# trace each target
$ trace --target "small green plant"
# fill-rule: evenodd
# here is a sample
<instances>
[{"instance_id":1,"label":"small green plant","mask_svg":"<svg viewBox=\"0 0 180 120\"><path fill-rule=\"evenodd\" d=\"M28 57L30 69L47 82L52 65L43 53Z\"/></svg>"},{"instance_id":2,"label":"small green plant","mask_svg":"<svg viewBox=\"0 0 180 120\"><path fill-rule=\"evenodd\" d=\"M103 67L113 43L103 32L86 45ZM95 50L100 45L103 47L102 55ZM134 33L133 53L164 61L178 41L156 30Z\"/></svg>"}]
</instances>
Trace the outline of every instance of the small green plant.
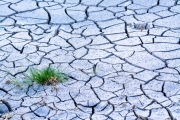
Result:
<instances>
[{"instance_id":1,"label":"small green plant","mask_svg":"<svg viewBox=\"0 0 180 120\"><path fill-rule=\"evenodd\" d=\"M24 80L13 78L15 79L8 80L7 79L6 84L12 84L22 89L26 89L28 86L32 84L32 81L28 80Z\"/></svg>"},{"instance_id":2,"label":"small green plant","mask_svg":"<svg viewBox=\"0 0 180 120\"><path fill-rule=\"evenodd\" d=\"M29 83L25 81L19 81L15 79L14 79L10 81L12 82L11 83L15 85L16 85L16 86L21 88L23 84L24 85L27 85Z\"/></svg>"},{"instance_id":3,"label":"small green plant","mask_svg":"<svg viewBox=\"0 0 180 120\"><path fill-rule=\"evenodd\" d=\"M58 82L63 82L67 80L68 76L59 71L54 69L50 67L46 67L48 68L45 68L41 70L39 70L34 68L30 68L30 74L28 75L24 75L32 81L34 81L40 84L49 85L53 84L53 85L57 83Z\"/></svg>"}]
</instances>

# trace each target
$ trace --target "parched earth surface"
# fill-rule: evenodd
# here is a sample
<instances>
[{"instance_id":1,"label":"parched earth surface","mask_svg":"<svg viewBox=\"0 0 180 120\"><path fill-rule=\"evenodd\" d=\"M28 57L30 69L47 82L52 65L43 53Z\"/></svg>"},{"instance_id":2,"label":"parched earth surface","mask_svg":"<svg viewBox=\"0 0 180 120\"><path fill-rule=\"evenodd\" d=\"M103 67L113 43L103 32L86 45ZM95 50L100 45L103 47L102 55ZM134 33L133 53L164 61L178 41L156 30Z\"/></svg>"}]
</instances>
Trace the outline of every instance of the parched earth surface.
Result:
<instances>
[{"instance_id":1,"label":"parched earth surface","mask_svg":"<svg viewBox=\"0 0 180 120\"><path fill-rule=\"evenodd\" d=\"M0 119L3 120L98 120L180 120L180 0L1 0L0 3L0 99ZM24 74L28 72L30 67L39 68L43 68L48 66L61 70L70 76L66 82L57 84L56 86L44 86L34 83L28 87L23 84L19 84L23 89L18 88L17 86L9 83L9 79L15 79L20 81L24 79Z\"/></svg>"}]
</instances>

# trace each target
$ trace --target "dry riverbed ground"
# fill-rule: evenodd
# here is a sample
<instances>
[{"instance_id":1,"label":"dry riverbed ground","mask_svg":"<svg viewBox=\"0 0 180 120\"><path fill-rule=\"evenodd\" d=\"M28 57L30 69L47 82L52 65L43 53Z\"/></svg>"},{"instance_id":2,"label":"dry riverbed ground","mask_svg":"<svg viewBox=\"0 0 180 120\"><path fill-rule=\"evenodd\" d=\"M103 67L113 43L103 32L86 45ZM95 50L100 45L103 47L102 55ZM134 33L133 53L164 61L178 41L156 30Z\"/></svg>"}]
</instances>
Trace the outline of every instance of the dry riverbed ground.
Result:
<instances>
[{"instance_id":1,"label":"dry riverbed ground","mask_svg":"<svg viewBox=\"0 0 180 120\"><path fill-rule=\"evenodd\" d=\"M21 120L180 120L180 0L0 0L0 100L0 119ZM29 67L40 68L47 67L47 65L62 71L70 76L66 82L57 84L56 86L43 86L35 83L29 86L25 86L21 89L12 84L8 84L9 79L23 80L24 73L28 73Z\"/></svg>"}]
</instances>

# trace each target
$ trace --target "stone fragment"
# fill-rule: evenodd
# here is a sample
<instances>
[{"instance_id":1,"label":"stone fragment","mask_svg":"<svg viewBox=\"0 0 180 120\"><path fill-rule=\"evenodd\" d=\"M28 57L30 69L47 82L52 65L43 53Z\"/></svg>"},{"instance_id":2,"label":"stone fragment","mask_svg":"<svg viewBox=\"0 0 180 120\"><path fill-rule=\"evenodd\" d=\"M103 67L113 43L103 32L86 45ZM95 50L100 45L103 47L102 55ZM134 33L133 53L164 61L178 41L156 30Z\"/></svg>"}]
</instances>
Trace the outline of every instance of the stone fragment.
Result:
<instances>
[{"instance_id":1,"label":"stone fragment","mask_svg":"<svg viewBox=\"0 0 180 120\"><path fill-rule=\"evenodd\" d=\"M91 25L87 26L84 30L82 34L86 36L88 36L97 35L101 33L99 29L96 25Z\"/></svg>"},{"instance_id":2,"label":"stone fragment","mask_svg":"<svg viewBox=\"0 0 180 120\"><path fill-rule=\"evenodd\" d=\"M109 116L113 119L115 120L116 119L117 120L121 120L125 118L118 113L120 112L112 112Z\"/></svg>"},{"instance_id":3,"label":"stone fragment","mask_svg":"<svg viewBox=\"0 0 180 120\"><path fill-rule=\"evenodd\" d=\"M166 119L170 117L166 109L162 109L161 108L157 109L154 109L151 111L152 113L150 117L150 118L155 119L163 119L167 120L169 119Z\"/></svg>"},{"instance_id":4,"label":"stone fragment","mask_svg":"<svg viewBox=\"0 0 180 120\"><path fill-rule=\"evenodd\" d=\"M90 39L78 38L71 38L67 41L70 41L68 42L72 44L71 45L75 47L76 49L87 45L88 44L90 44L91 40Z\"/></svg>"},{"instance_id":5,"label":"stone fragment","mask_svg":"<svg viewBox=\"0 0 180 120\"><path fill-rule=\"evenodd\" d=\"M108 100L114 97L116 97L114 96L116 95L111 92L105 91L99 88L94 88L95 91L98 96L99 99L103 101L104 100Z\"/></svg>"},{"instance_id":6,"label":"stone fragment","mask_svg":"<svg viewBox=\"0 0 180 120\"><path fill-rule=\"evenodd\" d=\"M125 51L115 52L113 50L113 54L121 58L121 59L129 57L133 54L134 51L130 51L124 52Z\"/></svg>"},{"instance_id":7,"label":"stone fragment","mask_svg":"<svg viewBox=\"0 0 180 120\"><path fill-rule=\"evenodd\" d=\"M2 10L0 14L0 16L6 16L11 15L15 13L15 11L14 11L8 7L10 4L5 4L3 5L4 4L0 5L1 10Z\"/></svg>"},{"instance_id":8,"label":"stone fragment","mask_svg":"<svg viewBox=\"0 0 180 120\"><path fill-rule=\"evenodd\" d=\"M85 11L87 7L81 4L67 8L68 10L77 11Z\"/></svg>"},{"instance_id":9,"label":"stone fragment","mask_svg":"<svg viewBox=\"0 0 180 120\"><path fill-rule=\"evenodd\" d=\"M125 32L125 28L124 30L125 25L123 24L116 24L118 25L114 25L106 28L101 31L105 34L108 34L121 33Z\"/></svg>"},{"instance_id":10,"label":"stone fragment","mask_svg":"<svg viewBox=\"0 0 180 120\"><path fill-rule=\"evenodd\" d=\"M84 21L72 24L72 27L75 29L86 26L95 24L91 21L87 20L85 21Z\"/></svg>"},{"instance_id":11,"label":"stone fragment","mask_svg":"<svg viewBox=\"0 0 180 120\"><path fill-rule=\"evenodd\" d=\"M100 87L103 83L103 79L95 76L96 77L91 78L89 82L88 83L93 87Z\"/></svg>"},{"instance_id":12,"label":"stone fragment","mask_svg":"<svg viewBox=\"0 0 180 120\"><path fill-rule=\"evenodd\" d=\"M24 119L30 119L31 120L36 118L36 116L33 112L29 112L22 115L23 120ZM40 119L40 118L41 117L37 118Z\"/></svg>"},{"instance_id":13,"label":"stone fragment","mask_svg":"<svg viewBox=\"0 0 180 120\"><path fill-rule=\"evenodd\" d=\"M69 17L65 12L65 9L48 9L49 12L51 16L51 21L49 22L56 24L67 24L72 23L75 21Z\"/></svg>"},{"instance_id":14,"label":"stone fragment","mask_svg":"<svg viewBox=\"0 0 180 120\"><path fill-rule=\"evenodd\" d=\"M26 98L22 98L25 100L22 102L23 107L24 106L30 107L31 105L39 103L41 100L41 98L33 98L29 99L27 96Z\"/></svg>"},{"instance_id":15,"label":"stone fragment","mask_svg":"<svg viewBox=\"0 0 180 120\"><path fill-rule=\"evenodd\" d=\"M171 59L180 58L180 53L179 55L180 50L179 49L172 51L160 52L156 52L153 54L163 59Z\"/></svg>"},{"instance_id":16,"label":"stone fragment","mask_svg":"<svg viewBox=\"0 0 180 120\"><path fill-rule=\"evenodd\" d=\"M119 24L124 23L122 20L118 19L111 19L113 20L104 21L100 22L102 21L96 23L102 28L105 28L115 25Z\"/></svg>"},{"instance_id":17,"label":"stone fragment","mask_svg":"<svg viewBox=\"0 0 180 120\"><path fill-rule=\"evenodd\" d=\"M148 8L153 6L157 4L157 1L153 0L133 0L133 3L136 4L147 7Z\"/></svg>"},{"instance_id":18,"label":"stone fragment","mask_svg":"<svg viewBox=\"0 0 180 120\"><path fill-rule=\"evenodd\" d=\"M160 92L158 92L151 90L145 90L146 94L148 94L149 97L161 103L163 103L163 105L167 106L171 104L171 103L165 95L164 97L164 93ZM165 101L167 102L164 102ZM169 101L169 102L168 103L168 101Z\"/></svg>"},{"instance_id":19,"label":"stone fragment","mask_svg":"<svg viewBox=\"0 0 180 120\"><path fill-rule=\"evenodd\" d=\"M101 2L101 0L91 1L93 0L83 0L82 3L83 4L84 4L89 6L94 5L94 6Z\"/></svg>"},{"instance_id":20,"label":"stone fragment","mask_svg":"<svg viewBox=\"0 0 180 120\"><path fill-rule=\"evenodd\" d=\"M149 34L154 35L159 35L160 36L168 29L163 27L159 27L157 28L152 28L149 30Z\"/></svg>"},{"instance_id":21,"label":"stone fragment","mask_svg":"<svg viewBox=\"0 0 180 120\"><path fill-rule=\"evenodd\" d=\"M155 78L158 80L169 81L179 82L180 78L180 76L177 74L173 74L161 73L159 77Z\"/></svg>"},{"instance_id":22,"label":"stone fragment","mask_svg":"<svg viewBox=\"0 0 180 120\"><path fill-rule=\"evenodd\" d=\"M144 30L144 31L139 32L141 31L134 32L130 32L129 35L129 37L136 37L140 36L138 37L146 36L148 34L147 31L148 30Z\"/></svg>"},{"instance_id":23,"label":"stone fragment","mask_svg":"<svg viewBox=\"0 0 180 120\"><path fill-rule=\"evenodd\" d=\"M39 107L37 110L33 111L38 115L42 117L46 117L48 114L50 110L50 108L46 106L41 106L43 107Z\"/></svg>"},{"instance_id":24,"label":"stone fragment","mask_svg":"<svg viewBox=\"0 0 180 120\"><path fill-rule=\"evenodd\" d=\"M151 22L159 18L160 18L160 17L154 14L150 13L146 13L146 14L139 15L135 15L136 18L141 21L146 22Z\"/></svg>"},{"instance_id":25,"label":"stone fragment","mask_svg":"<svg viewBox=\"0 0 180 120\"><path fill-rule=\"evenodd\" d=\"M120 12L125 11L125 8L123 7L108 7L107 9L113 12Z\"/></svg>"},{"instance_id":26,"label":"stone fragment","mask_svg":"<svg viewBox=\"0 0 180 120\"><path fill-rule=\"evenodd\" d=\"M164 43L157 43L153 44L143 44L143 46L147 49L152 52L159 51L164 51L162 52L167 51L172 51L180 48L180 45L176 44Z\"/></svg>"},{"instance_id":27,"label":"stone fragment","mask_svg":"<svg viewBox=\"0 0 180 120\"><path fill-rule=\"evenodd\" d=\"M73 30L71 26L69 25L61 25L59 29L63 30L67 32L72 32Z\"/></svg>"},{"instance_id":28,"label":"stone fragment","mask_svg":"<svg viewBox=\"0 0 180 120\"><path fill-rule=\"evenodd\" d=\"M37 8L36 2L35 1L27 0L25 1L21 1L15 4L13 4L12 3L11 8L19 12L24 11L32 10Z\"/></svg>"},{"instance_id":29,"label":"stone fragment","mask_svg":"<svg viewBox=\"0 0 180 120\"><path fill-rule=\"evenodd\" d=\"M125 90L123 92L124 95L130 96L134 96L142 94L142 92L140 88L140 85L144 83L144 82L131 78L132 79L128 78L129 80L124 83ZM118 80L117 82L119 82Z\"/></svg>"},{"instance_id":30,"label":"stone fragment","mask_svg":"<svg viewBox=\"0 0 180 120\"><path fill-rule=\"evenodd\" d=\"M74 119L76 116L76 114L71 113L69 114L65 111L60 111L56 112L56 114L50 117L50 120L53 120L61 118L62 119Z\"/></svg>"},{"instance_id":31,"label":"stone fragment","mask_svg":"<svg viewBox=\"0 0 180 120\"><path fill-rule=\"evenodd\" d=\"M166 17L170 16L175 15L175 13L168 11L163 11L156 13L156 14L162 17Z\"/></svg>"},{"instance_id":32,"label":"stone fragment","mask_svg":"<svg viewBox=\"0 0 180 120\"><path fill-rule=\"evenodd\" d=\"M60 30L58 36L59 36L66 40L72 38L80 38L81 36L76 34L72 34L68 32L66 32L62 30Z\"/></svg>"},{"instance_id":33,"label":"stone fragment","mask_svg":"<svg viewBox=\"0 0 180 120\"><path fill-rule=\"evenodd\" d=\"M11 53L9 57L8 56L7 61L14 61L24 59L27 55L26 54L22 54L18 53L20 54L15 53Z\"/></svg>"},{"instance_id":34,"label":"stone fragment","mask_svg":"<svg viewBox=\"0 0 180 120\"><path fill-rule=\"evenodd\" d=\"M176 32L175 30L173 31L174 30L170 30L166 31L163 35L163 36L168 37L180 37L179 31Z\"/></svg>"},{"instance_id":35,"label":"stone fragment","mask_svg":"<svg viewBox=\"0 0 180 120\"><path fill-rule=\"evenodd\" d=\"M123 16L120 18L128 23L138 23L139 21L134 18L133 15L128 15L130 16Z\"/></svg>"},{"instance_id":36,"label":"stone fragment","mask_svg":"<svg viewBox=\"0 0 180 120\"><path fill-rule=\"evenodd\" d=\"M73 53L75 58L80 58L87 54L88 52L88 50L86 48L82 47L83 48L76 49Z\"/></svg>"},{"instance_id":37,"label":"stone fragment","mask_svg":"<svg viewBox=\"0 0 180 120\"><path fill-rule=\"evenodd\" d=\"M134 75L134 77L143 81L147 81L152 79L156 77L157 75L158 77L158 73L150 71L145 70L145 71L139 73Z\"/></svg>"},{"instance_id":38,"label":"stone fragment","mask_svg":"<svg viewBox=\"0 0 180 120\"><path fill-rule=\"evenodd\" d=\"M180 59L175 59L173 60L167 60L167 63L168 67L180 67L180 63L179 65L180 61Z\"/></svg>"},{"instance_id":39,"label":"stone fragment","mask_svg":"<svg viewBox=\"0 0 180 120\"><path fill-rule=\"evenodd\" d=\"M172 68L167 68L166 66L166 68L158 70L157 71L161 73L174 74L178 74L178 71L177 70Z\"/></svg>"},{"instance_id":40,"label":"stone fragment","mask_svg":"<svg viewBox=\"0 0 180 120\"><path fill-rule=\"evenodd\" d=\"M89 15L88 19L90 20L99 21L108 20L114 18L113 15L114 14L106 10L102 10L104 11L90 12Z\"/></svg>"},{"instance_id":41,"label":"stone fragment","mask_svg":"<svg viewBox=\"0 0 180 120\"><path fill-rule=\"evenodd\" d=\"M112 104L109 104L102 110L95 113L98 114L108 115L114 111L113 109L114 109Z\"/></svg>"},{"instance_id":42,"label":"stone fragment","mask_svg":"<svg viewBox=\"0 0 180 120\"><path fill-rule=\"evenodd\" d=\"M13 37L21 39L30 40L31 38L28 33L29 32L19 32L14 35L13 36Z\"/></svg>"},{"instance_id":43,"label":"stone fragment","mask_svg":"<svg viewBox=\"0 0 180 120\"><path fill-rule=\"evenodd\" d=\"M22 60L18 60L14 62L14 66L17 67L27 67L34 64L32 63L34 62L31 62L26 59L20 59Z\"/></svg>"},{"instance_id":44,"label":"stone fragment","mask_svg":"<svg viewBox=\"0 0 180 120\"><path fill-rule=\"evenodd\" d=\"M136 73L144 70L135 66L133 66L127 63L123 64L122 67L123 71L132 72L136 72Z\"/></svg>"},{"instance_id":45,"label":"stone fragment","mask_svg":"<svg viewBox=\"0 0 180 120\"><path fill-rule=\"evenodd\" d=\"M135 96L129 97L127 98L128 102L129 102L134 105L140 108L142 108L146 106L150 103L152 102L152 100L148 98L144 95L139 95L141 96ZM137 110L136 108L135 111ZM141 113L140 115L142 115ZM125 102L124 101L124 103L125 103ZM124 106L125 106L125 105L124 104Z\"/></svg>"},{"instance_id":46,"label":"stone fragment","mask_svg":"<svg viewBox=\"0 0 180 120\"><path fill-rule=\"evenodd\" d=\"M90 77L89 75L82 70L78 70L71 72L70 75L71 76L75 79L77 80L88 81Z\"/></svg>"},{"instance_id":47,"label":"stone fragment","mask_svg":"<svg viewBox=\"0 0 180 120\"><path fill-rule=\"evenodd\" d=\"M117 34L112 34L106 35L107 38L112 42L113 42L126 38L128 36L124 33L120 33L122 34L119 33Z\"/></svg>"},{"instance_id":48,"label":"stone fragment","mask_svg":"<svg viewBox=\"0 0 180 120\"><path fill-rule=\"evenodd\" d=\"M1 22L0 23L1 26L5 26L12 25L16 22L11 18L7 18L5 19Z\"/></svg>"},{"instance_id":49,"label":"stone fragment","mask_svg":"<svg viewBox=\"0 0 180 120\"><path fill-rule=\"evenodd\" d=\"M97 75L102 76L108 75L112 73L113 73L117 72L114 70L112 65L110 64L104 63L100 62L102 63L99 63L96 65L95 72Z\"/></svg>"},{"instance_id":50,"label":"stone fragment","mask_svg":"<svg viewBox=\"0 0 180 120\"><path fill-rule=\"evenodd\" d=\"M43 8L39 8L41 9L36 9L31 11L23 12L16 15L16 17L23 18L24 18L28 19L28 18L37 19L38 20L39 19L40 20L44 20L48 19L48 16L46 12ZM28 4L30 4L29 2ZM32 19L29 19L30 20Z\"/></svg>"},{"instance_id":51,"label":"stone fragment","mask_svg":"<svg viewBox=\"0 0 180 120\"><path fill-rule=\"evenodd\" d=\"M139 45L133 46L129 47L131 46L124 46L116 45L116 47L115 47L118 52L124 52L125 54L125 51L127 55L128 52L132 52L136 51L141 52L139 51L144 51L145 49Z\"/></svg>"},{"instance_id":52,"label":"stone fragment","mask_svg":"<svg viewBox=\"0 0 180 120\"><path fill-rule=\"evenodd\" d=\"M28 56L26 58L30 61L36 64L39 64L41 60L41 58L46 54L42 52L35 52L37 53L28 54Z\"/></svg>"},{"instance_id":53,"label":"stone fragment","mask_svg":"<svg viewBox=\"0 0 180 120\"><path fill-rule=\"evenodd\" d=\"M154 38L154 40L155 44L156 42L159 43L178 43L179 39L175 37L158 37Z\"/></svg>"},{"instance_id":54,"label":"stone fragment","mask_svg":"<svg viewBox=\"0 0 180 120\"><path fill-rule=\"evenodd\" d=\"M165 66L165 63L159 59L153 56L146 52L136 52L131 56L132 57L126 58L129 62L133 64L141 67L146 69L153 70L161 68Z\"/></svg>"},{"instance_id":55,"label":"stone fragment","mask_svg":"<svg viewBox=\"0 0 180 120\"><path fill-rule=\"evenodd\" d=\"M43 46L41 47L40 45L39 50L45 52L50 52L59 48L59 46L54 45L50 45L48 46Z\"/></svg>"},{"instance_id":56,"label":"stone fragment","mask_svg":"<svg viewBox=\"0 0 180 120\"><path fill-rule=\"evenodd\" d=\"M108 51L107 49L110 49L114 47L114 45L112 44L104 44L100 45L91 45L87 46L87 48L92 49L97 49L98 51L98 49L102 50L106 49Z\"/></svg>"},{"instance_id":57,"label":"stone fragment","mask_svg":"<svg viewBox=\"0 0 180 120\"><path fill-rule=\"evenodd\" d=\"M87 59L93 59L104 58L110 55L111 54L103 50L99 50L91 49L87 52L89 53L82 58Z\"/></svg>"},{"instance_id":58,"label":"stone fragment","mask_svg":"<svg viewBox=\"0 0 180 120\"><path fill-rule=\"evenodd\" d=\"M90 6L89 5L88 12L95 12L103 10L103 8L102 7Z\"/></svg>"},{"instance_id":59,"label":"stone fragment","mask_svg":"<svg viewBox=\"0 0 180 120\"><path fill-rule=\"evenodd\" d=\"M178 5L171 7L170 11L171 10L173 12L180 13L180 9L179 8L180 6Z\"/></svg>"},{"instance_id":60,"label":"stone fragment","mask_svg":"<svg viewBox=\"0 0 180 120\"><path fill-rule=\"evenodd\" d=\"M45 23L48 21L45 19L37 19L29 17L17 17L13 16L12 18L13 18L18 22L15 22L19 25L26 25L39 24ZM27 12L27 14L28 14L28 13ZM9 20L9 22L10 22L10 21Z\"/></svg>"},{"instance_id":61,"label":"stone fragment","mask_svg":"<svg viewBox=\"0 0 180 120\"><path fill-rule=\"evenodd\" d=\"M159 5L166 6L172 6L176 3L175 2L174 0L167 0L169 1L164 0L160 0Z\"/></svg>"},{"instance_id":62,"label":"stone fragment","mask_svg":"<svg viewBox=\"0 0 180 120\"><path fill-rule=\"evenodd\" d=\"M167 10L169 8L162 6L156 6L152 8L148 11L151 13L157 13L158 12Z\"/></svg>"},{"instance_id":63,"label":"stone fragment","mask_svg":"<svg viewBox=\"0 0 180 120\"><path fill-rule=\"evenodd\" d=\"M12 110L14 110L20 107L22 102L21 100L14 100L12 99L11 101L11 98L6 101L8 102L11 109ZM20 97L21 97L21 96L20 95Z\"/></svg>"},{"instance_id":64,"label":"stone fragment","mask_svg":"<svg viewBox=\"0 0 180 120\"><path fill-rule=\"evenodd\" d=\"M22 42L12 43L11 44L11 45L20 51L23 52L24 46L29 42L25 41L25 43L23 40Z\"/></svg>"},{"instance_id":65,"label":"stone fragment","mask_svg":"<svg viewBox=\"0 0 180 120\"><path fill-rule=\"evenodd\" d=\"M161 19L156 20L154 23L154 25L159 26L161 26L171 28L176 28L180 27L180 21L178 21L176 20L180 18L180 17L179 13L178 15L176 15L168 17Z\"/></svg>"},{"instance_id":66,"label":"stone fragment","mask_svg":"<svg viewBox=\"0 0 180 120\"><path fill-rule=\"evenodd\" d=\"M31 111L29 107L22 107L18 108L15 112L17 114L25 114Z\"/></svg>"},{"instance_id":67,"label":"stone fragment","mask_svg":"<svg viewBox=\"0 0 180 120\"><path fill-rule=\"evenodd\" d=\"M118 91L122 89L123 89L123 85L113 81L113 79L105 79L105 82L104 83L100 88L105 91L114 92Z\"/></svg>"},{"instance_id":68,"label":"stone fragment","mask_svg":"<svg viewBox=\"0 0 180 120\"><path fill-rule=\"evenodd\" d=\"M124 61L119 58L115 56L110 56L110 57L102 59L100 60L103 62L107 63L112 64L125 63L125 61Z\"/></svg>"},{"instance_id":69,"label":"stone fragment","mask_svg":"<svg viewBox=\"0 0 180 120\"><path fill-rule=\"evenodd\" d=\"M148 84L143 85L143 89L146 90L160 91L161 91L161 90L163 86L163 81L160 81L154 80L147 83ZM154 87L155 86L157 87Z\"/></svg>"},{"instance_id":70,"label":"stone fragment","mask_svg":"<svg viewBox=\"0 0 180 120\"><path fill-rule=\"evenodd\" d=\"M96 36L95 39L94 37L92 42L91 45L98 45L108 43L110 42L105 38L104 37L99 35L100 36Z\"/></svg>"},{"instance_id":71,"label":"stone fragment","mask_svg":"<svg viewBox=\"0 0 180 120\"><path fill-rule=\"evenodd\" d=\"M77 21L81 21L85 20L86 16L85 12L81 11L78 11L74 10L76 11L72 10L68 10L67 12L69 16L73 18L73 19Z\"/></svg>"},{"instance_id":72,"label":"stone fragment","mask_svg":"<svg viewBox=\"0 0 180 120\"><path fill-rule=\"evenodd\" d=\"M132 46L141 44L141 42L139 38L137 37L131 37L133 38L128 38L121 40L120 40L116 42L114 42L118 45L126 46L127 44L128 46L132 45Z\"/></svg>"},{"instance_id":73,"label":"stone fragment","mask_svg":"<svg viewBox=\"0 0 180 120\"><path fill-rule=\"evenodd\" d=\"M138 14L143 14L147 13L147 9L139 9L134 11Z\"/></svg>"},{"instance_id":74,"label":"stone fragment","mask_svg":"<svg viewBox=\"0 0 180 120\"><path fill-rule=\"evenodd\" d=\"M93 64L89 62L86 60L75 60L75 62L74 60L72 64L71 62L71 66L75 68L76 69L82 70L87 69L89 69L93 67Z\"/></svg>"},{"instance_id":75,"label":"stone fragment","mask_svg":"<svg viewBox=\"0 0 180 120\"><path fill-rule=\"evenodd\" d=\"M35 53L37 51L37 47L33 45L29 44L28 44L26 45L25 45L23 50L23 54Z\"/></svg>"},{"instance_id":76,"label":"stone fragment","mask_svg":"<svg viewBox=\"0 0 180 120\"><path fill-rule=\"evenodd\" d=\"M98 5L106 7L111 6L117 6L115 5L123 3L127 0L119 0L113 1L109 0L105 0Z\"/></svg>"},{"instance_id":77,"label":"stone fragment","mask_svg":"<svg viewBox=\"0 0 180 120\"><path fill-rule=\"evenodd\" d=\"M54 56L50 58L52 60L57 63L65 63L72 62L74 59L74 57L70 55L57 55L59 56Z\"/></svg>"},{"instance_id":78,"label":"stone fragment","mask_svg":"<svg viewBox=\"0 0 180 120\"><path fill-rule=\"evenodd\" d=\"M93 106L100 102L100 101L97 97L95 93L90 89L90 87L85 86L80 89L80 94L78 94L76 98L75 97L75 101L78 103L76 104L80 104L86 106Z\"/></svg>"}]
</instances>

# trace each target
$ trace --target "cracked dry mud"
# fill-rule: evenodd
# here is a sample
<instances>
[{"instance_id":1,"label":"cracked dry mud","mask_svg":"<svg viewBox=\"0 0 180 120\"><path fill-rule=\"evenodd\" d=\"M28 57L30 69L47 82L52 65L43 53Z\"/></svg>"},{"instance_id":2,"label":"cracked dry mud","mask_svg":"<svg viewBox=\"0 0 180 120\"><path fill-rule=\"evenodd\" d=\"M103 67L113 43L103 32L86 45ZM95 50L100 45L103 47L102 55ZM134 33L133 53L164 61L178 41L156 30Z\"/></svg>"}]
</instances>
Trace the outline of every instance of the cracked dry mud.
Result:
<instances>
[{"instance_id":1,"label":"cracked dry mud","mask_svg":"<svg viewBox=\"0 0 180 120\"><path fill-rule=\"evenodd\" d=\"M0 106L0 120L8 119L13 120L180 120L180 21L180 0L0 0L0 97L1 101ZM27 73L30 67L41 68L46 66L51 66L62 71L70 76L67 82L61 83L55 86L42 86L35 83L27 88L22 90L11 84L7 84L9 79L15 78L20 80L24 73Z\"/></svg>"}]
</instances>

